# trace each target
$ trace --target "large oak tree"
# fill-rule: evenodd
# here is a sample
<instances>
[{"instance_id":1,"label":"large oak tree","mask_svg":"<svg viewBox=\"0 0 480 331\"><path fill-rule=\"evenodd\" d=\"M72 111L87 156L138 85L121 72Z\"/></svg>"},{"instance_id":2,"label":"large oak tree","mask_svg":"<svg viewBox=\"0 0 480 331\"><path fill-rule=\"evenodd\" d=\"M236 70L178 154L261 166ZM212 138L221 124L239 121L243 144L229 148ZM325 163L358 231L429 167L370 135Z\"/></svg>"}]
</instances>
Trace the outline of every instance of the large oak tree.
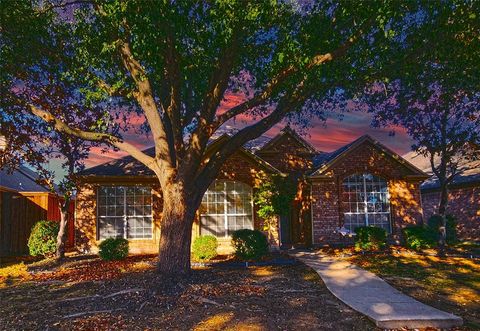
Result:
<instances>
[{"instance_id":1,"label":"large oak tree","mask_svg":"<svg viewBox=\"0 0 480 331\"><path fill-rule=\"evenodd\" d=\"M1 55L2 113L35 121L40 118L56 131L124 151L152 170L158 178L163 194L159 264L159 271L170 274L184 273L190 270L190 245L192 224L203 195L227 158L248 141L256 138L287 117L292 120L320 114L322 102L340 94L359 91L365 83L401 74L396 61L408 59L413 62L426 48L418 41L426 39L434 31L420 29L427 23L442 30L443 19L436 10L437 6L450 7L451 3L384 1L241 1L227 0L205 1L85 0L45 1L12 1L2 2ZM149 156L123 137L131 127L128 119L135 115L144 121L137 134L148 134L155 149L155 156ZM249 123L206 153L209 140L222 127L239 117L251 119ZM69 104L77 104L79 108L56 106L37 89L65 82L71 87L62 98ZM243 101L227 109L219 106L231 93L241 96ZM79 119L94 119L87 129L70 122L67 113Z\"/></svg>"}]
</instances>

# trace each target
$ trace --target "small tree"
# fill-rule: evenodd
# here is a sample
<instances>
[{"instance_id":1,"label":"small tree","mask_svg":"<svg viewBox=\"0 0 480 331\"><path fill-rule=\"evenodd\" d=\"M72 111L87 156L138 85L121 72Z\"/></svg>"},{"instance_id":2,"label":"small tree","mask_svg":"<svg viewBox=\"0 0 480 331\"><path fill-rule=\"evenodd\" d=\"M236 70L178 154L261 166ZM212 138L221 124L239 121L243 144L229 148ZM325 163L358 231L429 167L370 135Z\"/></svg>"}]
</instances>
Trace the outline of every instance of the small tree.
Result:
<instances>
[{"instance_id":1,"label":"small tree","mask_svg":"<svg viewBox=\"0 0 480 331\"><path fill-rule=\"evenodd\" d=\"M257 213L261 219L268 220L276 216L287 216L290 212L297 190L298 181L291 175L285 177L278 175L273 175L263 179L258 188L256 188L254 196L254 202L257 207Z\"/></svg>"},{"instance_id":2,"label":"small tree","mask_svg":"<svg viewBox=\"0 0 480 331\"><path fill-rule=\"evenodd\" d=\"M470 1L445 2L446 6L434 7L435 16L443 18L443 27L439 27L422 12L415 19L421 26L419 33L404 37L406 42L415 44L415 56L403 58L397 62L397 72L391 75L390 80L384 80L382 84L375 86L375 100L369 104L375 113L374 125L398 125L405 128L414 141L413 149L429 160L432 172L438 180L441 192L437 211L442 217L444 223L440 226L439 253L443 256L445 248L445 213L448 202L448 187L469 160L479 156L480 108L480 44L478 38L480 34L480 2ZM430 35L425 38L425 31L430 31ZM384 101L379 102L378 97Z\"/></svg>"},{"instance_id":3,"label":"small tree","mask_svg":"<svg viewBox=\"0 0 480 331\"><path fill-rule=\"evenodd\" d=\"M426 89L420 89L415 92L403 93L404 97L397 103L390 103L375 114L380 123L398 125L405 128L407 132L414 141L412 149L429 160L431 170L440 187L440 195L437 213L442 217L442 223L439 229L439 254L443 256L446 242L446 214L448 203L448 189L453 180L462 172L468 169L469 161L480 158L480 151L479 147L480 141L480 93L470 93L460 90L448 92L444 87L432 82ZM395 89L396 93L401 88L397 85ZM423 84L429 84L428 80Z\"/></svg>"},{"instance_id":4,"label":"small tree","mask_svg":"<svg viewBox=\"0 0 480 331\"><path fill-rule=\"evenodd\" d=\"M54 194L59 196L58 205L60 213L60 220L56 243L56 256L59 260L64 258L68 221L70 217L70 206L76 191L77 184L75 174L84 168L84 161L88 156L91 147L96 145L96 143L83 140L54 130L52 126L44 121L26 116L20 112L13 116L6 112L0 112L0 133L6 140L5 150L1 152L0 166L14 169L20 164L25 164L35 169L39 176L38 180ZM66 85L60 84L49 89L45 86L40 92L39 98L48 96L51 101L50 107L62 107L69 108L70 101L64 98ZM87 120L80 120L76 116L76 112L72 111L64 114L64 120L83 128L91 127L95 124ZM20 94L31 92L27 84L16 92ZM52 172L52 162L59 168ZM41 85L41 81L35 81L36 86Z\"/></svg>"}]
</instances>

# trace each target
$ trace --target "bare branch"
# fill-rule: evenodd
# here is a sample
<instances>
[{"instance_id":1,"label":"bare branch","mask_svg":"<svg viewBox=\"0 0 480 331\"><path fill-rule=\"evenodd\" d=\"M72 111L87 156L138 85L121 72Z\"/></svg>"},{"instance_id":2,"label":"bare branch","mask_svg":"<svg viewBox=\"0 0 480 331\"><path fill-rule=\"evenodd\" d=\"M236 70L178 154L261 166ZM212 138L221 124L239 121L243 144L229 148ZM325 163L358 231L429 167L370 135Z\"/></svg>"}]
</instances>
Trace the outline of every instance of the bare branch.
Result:
<instances>
[{"instance_id":1,"label":"bare branch","mask_svg":"<svg viewBox=\"0 0 480 331\"><path fill-rule=\"evenodd\" d=\"M210 79L209 86L200 111L198 127L192 134L186 156L186 166L182 171L188 173L193 172L196 167L200 162L207 145L209 139L214 131L211 124L214 119L215 113L228 86L228 84L238 53L237 51L240 46L240 41L242 33L242 28L235 29L230 43L223 51L219 59L215 69Z\"/></svg>"},{"instance_id":2,"label":"bare branch","mask_svg":"<svg viewBox=\"0 0 480 331\"><path fill-rule=\"evenodd\" d=\"M175 47L173 34L169 33L166 40L166 79L170 84L170 101L168 106L165 110L167 116L169 117L175 154L183 154L183 130L180 113L181 93L180 95L181 83L180 65L179 61L180 55ZM177 155L174 156L175 160Z\"/></svg>"}]
</instances>

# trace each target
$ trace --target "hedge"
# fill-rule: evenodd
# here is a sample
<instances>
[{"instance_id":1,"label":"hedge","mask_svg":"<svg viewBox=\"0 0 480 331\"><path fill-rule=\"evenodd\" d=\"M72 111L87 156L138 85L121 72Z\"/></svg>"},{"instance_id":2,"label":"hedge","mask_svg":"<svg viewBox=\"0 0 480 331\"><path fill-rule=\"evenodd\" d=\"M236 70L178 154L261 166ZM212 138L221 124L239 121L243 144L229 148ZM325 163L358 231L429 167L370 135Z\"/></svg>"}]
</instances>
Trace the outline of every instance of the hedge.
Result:
<instances>
[{"instance_id":1,"label":"hedge","mask_svg":"<svg viewBox=\"0 0 480 331\"><path fill-rule=\"evenodd\" d=\"M261 232L257 230L242 229L236 231L232 233L232 244L235 250L235 255L240 258L248 260L253 259L258 259L267 254L269 247L268 241L265 235Z\"/></svg>"},{"instance_id":2,"label":"hedge","mask_svg":"<svg viewBox=\"0 0 480 331\"><path fill-rule=\"evenodd\" d=\"M387 234L385 229L379 227L369 226L365 226L363 227L359 227L355 229L356 236L355 237L355 247L359 248L363 250L378 250L384 248L386 245L386 240Z\"/></svg>"}]
</instances>

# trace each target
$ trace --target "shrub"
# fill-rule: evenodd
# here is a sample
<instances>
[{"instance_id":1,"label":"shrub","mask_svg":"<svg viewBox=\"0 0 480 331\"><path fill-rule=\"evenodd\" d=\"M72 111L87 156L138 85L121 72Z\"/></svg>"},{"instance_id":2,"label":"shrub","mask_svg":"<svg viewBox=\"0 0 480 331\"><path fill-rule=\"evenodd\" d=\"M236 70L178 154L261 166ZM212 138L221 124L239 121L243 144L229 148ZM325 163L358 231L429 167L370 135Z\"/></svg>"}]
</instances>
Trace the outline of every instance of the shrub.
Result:
<instances>
[{"instance_id":1,"label":"shrub","mask_svg":"<svg viewBox=\"0 0 480 331\"><path fill-rule=\"evenodd\" d=\"M205 261L211 260L213 258L217 255L217 246L218 248L217 238L211 235L205 235L196 238L193 243L192 250L193 255L196 260Z\"/></svg>"},{"instance_id":2,"label":"shrub","mask_svg":"<svg viewBox=\"0 0 480 331\"><path fill-rule=\"evenodd\" d=\"M436 235L430 228L421 226L410 226L412 227L407 227L402 230L404 235L406 247L416 250L435 247L436 245Z\"/></svg>"},{"instance_id":3,"label":"shrub","mask_svg":"<svg viewBox=\"0 0 480 331\"><path fill-rule=\"evenodd\" d=\"M235 250L235 255L240 258L249 260L252 259L257 259L267 254L269 246L268 241L265 235L261 232L257 230L241 229L233 232L232 237L232 244Z\"/></svg>"},{"instance_id":4,"label":"shrub","mask_svg":"<svg viewBox=\"0 0 480 331\"><path fill-rule=\"evenodd\" d=\"M109 261L112 260L120 260L124 259L128 256L129 250L129 244L127 239L121 238L109 238L102 241L99 246L99 255L101 259Z\"/></svg>"},{"instance_id":5,"label":"shrub","mask_svg":"<svg viewBox=\"0 0 480 331\"><path fill-rule=\"evenodd\" d=\"M59 229L59 226L57 222L51 221L42 220L34 224L31 231L28 241L29 253L33 256L40 256L38 255L46 256L53 255L56 251L56 240Z\"/></svg>"},{"instance_id":6,"label":"shrub","mask_svg":"<svg viewBox=\"0 0 480 331\"><path fill-rule=\"evenodd\" d=\"M355 247L365 250L378 250L383 248L386 244L386 238L387 234L385 229L377 227L371 226L365 226L363 227L359 227L355 229L356 236L355 237Z\"/></svg>"},{"instance_id":7,"label":"shrub","mask_svg":"<svg viewBox=\"0 0 480 331\"><path fill-rule=\"evenodd\" d=\"M446 239L448 244L453 244L456 240L456 220L454 216L450 215L446 215ZM442 217L439 215L434 215L429 218L427 223L432 232L436 235L435 239L437 239L439 231L439 229L442 223Z\"/></svg>"}]
</instances>

